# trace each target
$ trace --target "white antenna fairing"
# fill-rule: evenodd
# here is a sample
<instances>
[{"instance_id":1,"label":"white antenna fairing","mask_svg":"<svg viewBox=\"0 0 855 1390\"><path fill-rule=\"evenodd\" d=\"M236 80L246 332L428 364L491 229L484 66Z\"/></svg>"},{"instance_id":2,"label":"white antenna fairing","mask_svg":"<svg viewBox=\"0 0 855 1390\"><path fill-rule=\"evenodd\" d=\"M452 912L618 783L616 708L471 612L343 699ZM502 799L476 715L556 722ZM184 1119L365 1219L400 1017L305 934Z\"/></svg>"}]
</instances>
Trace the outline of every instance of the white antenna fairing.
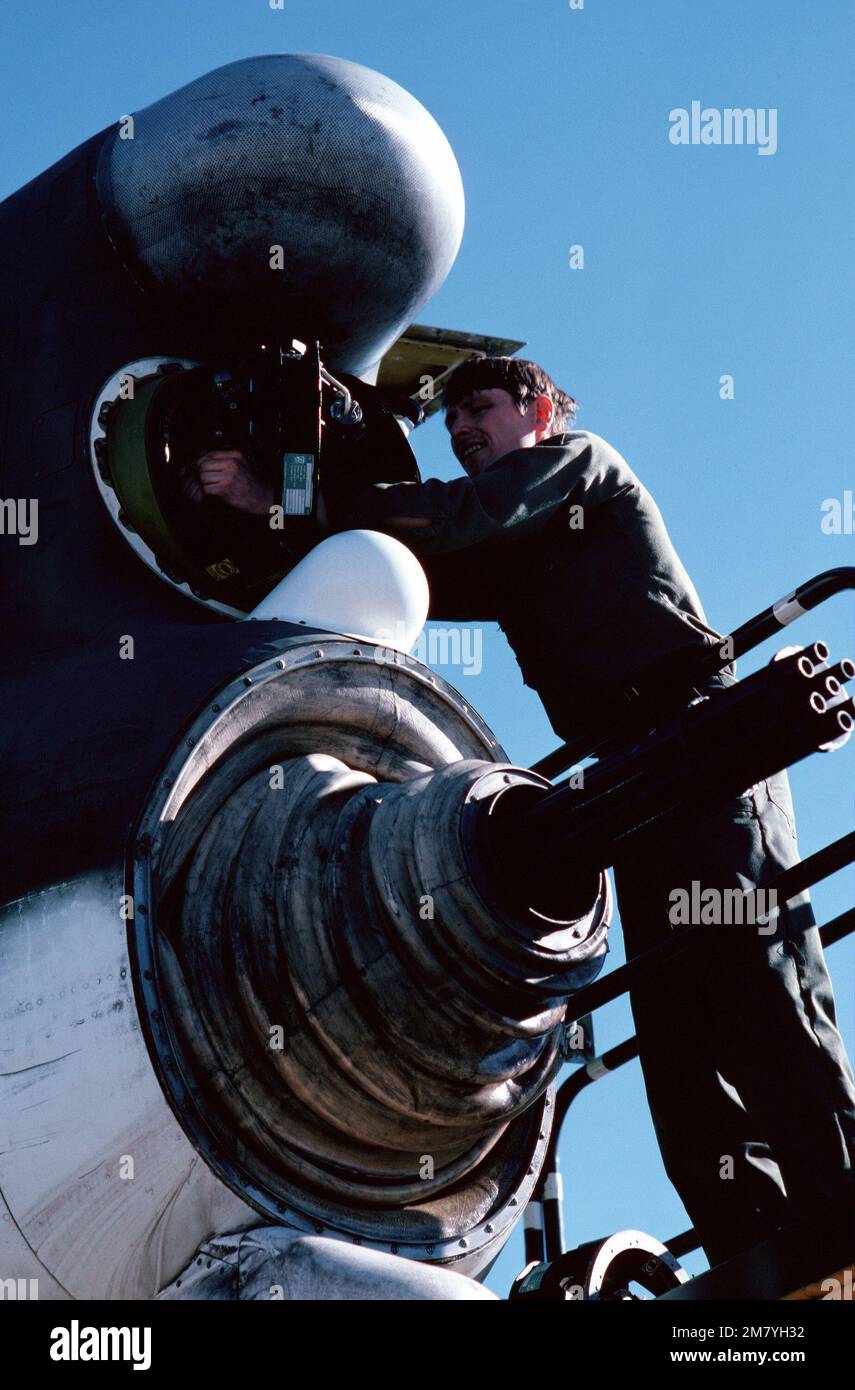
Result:
<instances>
[{"instance_id":1,"label":"white antenna fairing","mask_svg":"<svg viewBox=\"0 0 855 1390\"><path fill-rule=\"evenodd\" d=\"M424 627L429 608L429 590L424 570L409 548L389 535L369 530L353 530L333 535L319 543L289 572L248 616L252 619L277 620L314 627L409 652Z\"/></svg>"}]
</instances>

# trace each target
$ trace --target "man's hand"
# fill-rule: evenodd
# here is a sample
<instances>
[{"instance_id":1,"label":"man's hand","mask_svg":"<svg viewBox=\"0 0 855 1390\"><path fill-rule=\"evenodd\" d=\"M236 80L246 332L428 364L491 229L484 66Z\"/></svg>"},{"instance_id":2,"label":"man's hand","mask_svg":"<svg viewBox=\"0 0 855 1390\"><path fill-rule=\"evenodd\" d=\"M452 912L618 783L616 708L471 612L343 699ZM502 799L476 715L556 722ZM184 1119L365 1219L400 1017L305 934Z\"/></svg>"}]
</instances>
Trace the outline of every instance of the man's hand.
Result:
<instances>
[{"instance_id":1,"label":"man's hand","mask_svg":"<svg viewBox=\"0 0 855 1390\"><path fill-rule=\"evenodd\" d=\"M195 472L190 472L184 481L184 490L190 501L197 505L207 496L216 496L237 510L258 515L267 515L274 501L273 491L254 476L241 452L232 448L207 451L196 461Z\"/></svg>"}]
</instances>

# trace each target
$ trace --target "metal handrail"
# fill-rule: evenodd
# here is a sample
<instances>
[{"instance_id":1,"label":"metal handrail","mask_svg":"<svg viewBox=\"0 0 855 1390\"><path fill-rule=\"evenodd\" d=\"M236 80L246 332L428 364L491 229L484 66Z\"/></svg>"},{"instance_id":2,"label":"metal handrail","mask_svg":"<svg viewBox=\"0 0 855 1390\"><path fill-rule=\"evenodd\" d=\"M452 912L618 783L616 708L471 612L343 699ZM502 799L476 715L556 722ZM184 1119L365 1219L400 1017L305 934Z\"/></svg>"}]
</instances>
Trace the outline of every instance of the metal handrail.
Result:
<instances>
[{"instance_id":1,"label":"metal handrail","mask_svg":"<svg viewBox=\"0 0 855 1390\"><path fill-rule=\"evenodd\" d=\"M529 1205L540 1204L539 1218L526 1224L526 1262L555 1259L563 1252L563 1234L561 1216L561 1185L558 1146L562 1127L571 1104L587 1087L639 1055L638 1040L634 1035L591 1060L564 1082L557 1092L552 1132L542 1171ZM789 897L794 897L805 888L829 875L847 863L855 862L855 832L782 873L771 886L788 884ZM855 907L837 916L819 930L824 949L855 932ZM663 947L646 952L629 965L612 972L608 979L620 976L626 981L626 972L638 961L644 960L648 971L662 960ZM589 997L594 985L580 991L576 998L587 997L586 1006L578 1011L580 1016L625 992L630 984L625 984L594 1004ZM678 1238L682 1254L699 1247L699 1240L690 1246L683 1243L692 1232L685 1232ZM818 867L815 875L807 881L805 873L789 878L797 870L806 870L811 863ZM687 928L680 936L693 937L710 928ZM848 857L839 858L845 851ZM668 951L669 958L676 952Z\"/></svg>"},{"instance_id":2,"label":"metal handrail","mask_svg":"<svg viewBox=\"0 0 855 1390\"><path fill-rule=\"evenodd\" d=\"M547 1156L526 1213L525 1244L526 1262L557 1258L563 1251L561 1175L558 1154L559 1135L570 1104L589 1085L638 1055L638 1041L634 1035L590 1061L559 1088ZM855 567L842 567L819 573L700 653L683 693L688 701L701 683L831 597L847 590L855 590ZM572 1000L576 1020L622 995L665 962L689 947L709 926L687 927L668 941L641 954L603 978L579 991ZM785 870L767 887L788 900L855 859L855 831ZM616 740L614 724L590 731L561 746L534 764L531 770L551 779ZM635 713L659 689L669 657L646 668L617 698L627 739L637 732ZM855 931L855 908L831 920L819 932L825 948ZM676 1254L687 1253L700 1245L694 1230L678 1234L669 1244ZM650 705L644 706L646 728L653 726Z\"/></svg>"}]
</instances>

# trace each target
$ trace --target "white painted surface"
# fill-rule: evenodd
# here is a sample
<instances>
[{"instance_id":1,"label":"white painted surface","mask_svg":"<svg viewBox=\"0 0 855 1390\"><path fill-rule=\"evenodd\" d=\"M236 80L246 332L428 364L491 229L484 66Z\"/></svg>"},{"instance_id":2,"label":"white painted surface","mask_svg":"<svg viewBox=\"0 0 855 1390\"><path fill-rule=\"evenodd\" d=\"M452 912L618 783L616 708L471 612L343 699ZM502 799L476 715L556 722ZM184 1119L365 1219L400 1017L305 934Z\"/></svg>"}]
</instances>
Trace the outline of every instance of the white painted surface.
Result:
<instances>
[{"instance_id":1,"label":"white painted surface","mask_svg":"<svg viewBox=\"0 0 855 1390\"><path fill-rule=\"evenodd\" d=\"M126 943L126 924L120 917L121 878L118 871L67 882L10 905L0 913L0 1186L9 1219L0 1210L0 1278L32 1276L34 1260L46 1282L52 1277L61 1288L44 1287L43 1297L112 1298L151 1298L186 1265L199 1245L215 1232L233 1231L258 1222L258 1215L219 1181L195 1151L163 1098L138 1022Z\"/></svg>"}]
</instances>

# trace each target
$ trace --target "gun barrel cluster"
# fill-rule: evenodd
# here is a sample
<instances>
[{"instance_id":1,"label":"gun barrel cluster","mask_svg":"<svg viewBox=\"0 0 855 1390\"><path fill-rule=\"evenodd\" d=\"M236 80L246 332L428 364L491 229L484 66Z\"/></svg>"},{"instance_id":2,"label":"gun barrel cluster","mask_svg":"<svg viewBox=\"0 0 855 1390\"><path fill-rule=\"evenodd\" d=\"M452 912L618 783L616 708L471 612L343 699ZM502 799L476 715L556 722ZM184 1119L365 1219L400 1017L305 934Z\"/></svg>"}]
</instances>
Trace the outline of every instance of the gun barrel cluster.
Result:
<instances>
[{"instance_id":1,"label":"gun barrel cluster","mask_svg":"<svg viewBox=\"0 0 855 1390\"><path fill-rule=\"evenodd\" d=\"M855 725L855 706L844 685L855 676L855 665L848 657L831 666L826 645L819 641L808 649L781 656L741 682L703 697L643 739L547 792L505 795L499 812L483 822L480 853L485 866L502 865L507 881L516 881L529 894L534 884L559 884L567 879L568 864L576 882L585 868L596 871L612 863L624 841L653 821L690 805L721 805L758 782L816 752L845 742Z\"/></svg>"}]
</instances>

